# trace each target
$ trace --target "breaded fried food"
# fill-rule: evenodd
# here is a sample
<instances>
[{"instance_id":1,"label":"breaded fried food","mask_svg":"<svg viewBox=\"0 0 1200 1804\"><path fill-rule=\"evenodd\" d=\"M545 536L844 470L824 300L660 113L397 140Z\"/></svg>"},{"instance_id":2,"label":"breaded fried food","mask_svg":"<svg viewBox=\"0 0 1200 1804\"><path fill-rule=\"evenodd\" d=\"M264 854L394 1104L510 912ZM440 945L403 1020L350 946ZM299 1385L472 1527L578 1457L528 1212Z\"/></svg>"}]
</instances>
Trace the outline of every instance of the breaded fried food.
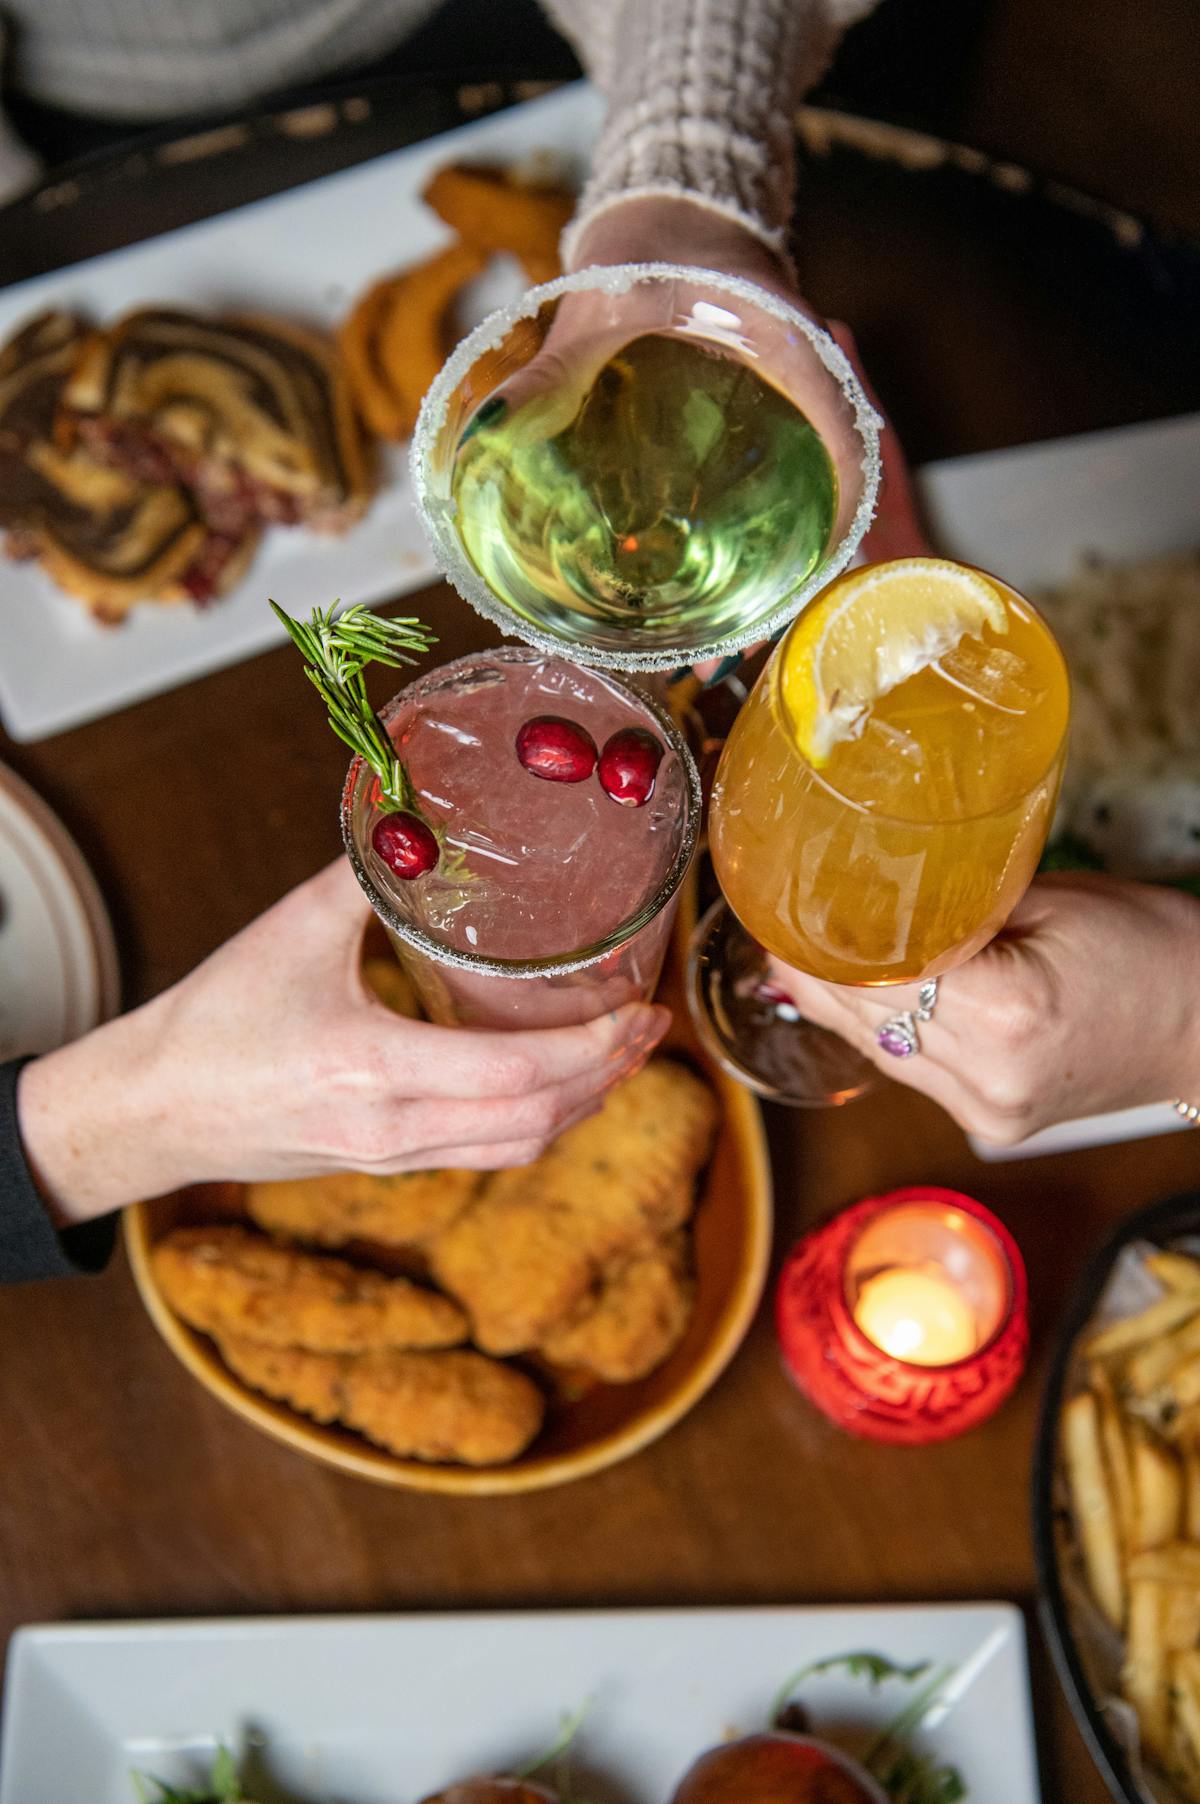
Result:
<instances>
[{"instance_id":1,"label":"breaded fried food","mask_svg":"<svg viewBox=\"0 0 1200 1804\"><path fill-rule=\"evenodd\" d=\"M482 1466L505 1463L518 1457L538 1434L544 1415L544 1397L527 1376L473 1351L425 1352L382 1351L349 1356L270 1348L240 1337L221 1337L218 1345L227 1364L244 1383L323 1423L341 1422L398 1456Z\"/></svg>"},{"instance_id":2,"label":"breaded fried food","mask_svg":"<svg viewBox=\"0 0 1200 1804\"><path fill-rule=\"evenodd\" d=\"M461 164L439 168L426 186L422 198L465 242L490 255L502 251L519 257L531 281L548 280L559 273L558 242L575 208L577 197L568 188L552 181L524 180L520 172L496 167Z\"/></svg>"},{"instance_id":3,"label":"breaded fried food","mask_svg":"<svg viewBox=\"0 0 1200 1804\"><path fill-rule=\"evenodd\" d=\"M215 1337L238 1335L265 1345L334 1353L355 1353L384 1348L419 1349L455 1346L468 1337L465 1315L453 1301L402 1278L359 1269L340 1260L282 1247L247 1229L230 1225L176 1229L155 1247L152 1266L167 1303L190 1325Z\"/></svg>"},{"instance_id":4,"label":"breaded fried food","mask_svg":"<svg viewBox=\"0 0 1200 1804\"><path fill-rule=\"evenodd\" d=\"M460 290L483 270L489 254L463 242L454 242L416 266L382 278L363 294L339 329L338 341L357 406L368 426L383 439L400 440L411 434L423 396L442 366L457 335L450 320Z\"/></svg>"},{"instance_id":5,"label":"breaded fried food","mask_svg":"<svg viewBox=\"0 0 1200 1804\"><path fill-rule=\"evenodd\" d=\"M431 1264L438 1283L461 1301L472 1320L472 1338L488 1353L503 1355L538 1347L581 1305L606 1268L680 1226L691 1210L692 1182L709 1154L718 1108L709 1087L676 1061L661 1057L611 1092L599 1113L564 1133L534 1165L500 1173L431 1246Z\"/></svg>"},{"instance_id":6,"label":"breaded fried food","mask_svg":"<svg viewBox=\"0 0 1200 1804\"><path fill-rule=\"evenodd\" d=\"M687 1271L687 1237L680 1232L633 1257L604 1276L596 1294L542 1344L541 1352L552 1364L582 1368L609 1383L628 1383L646 1376L662 1364L682 1339L692 1313L694 1288Z\"/></svg>"},{"instance_id":7,"label":"breaded fried food","mask_svg":"<svg viewBox=\"0 0 1200 1804\"><path fill-rule=\"evenodd\" d=\"M450 1169L380 1176L344 1172L313 1179L249 1184L245 1194L245 1210L262 1228L289 1238L335 1248L359 1239L393 1247L420 1247L449 1226L480 1190L484 1180L478 1172Z\"/></svg>"}]
</instances>

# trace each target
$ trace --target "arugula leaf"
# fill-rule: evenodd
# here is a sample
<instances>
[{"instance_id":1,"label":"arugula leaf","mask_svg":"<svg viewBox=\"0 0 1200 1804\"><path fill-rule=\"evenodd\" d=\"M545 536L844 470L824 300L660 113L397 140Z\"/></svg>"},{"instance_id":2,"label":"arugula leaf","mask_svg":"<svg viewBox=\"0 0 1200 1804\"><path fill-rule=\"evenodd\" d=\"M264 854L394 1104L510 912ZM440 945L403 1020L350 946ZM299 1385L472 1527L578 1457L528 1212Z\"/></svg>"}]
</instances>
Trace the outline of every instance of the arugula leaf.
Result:
<instances>
[{"instance_id":1,"label":"arugula leaf","mask_svg":"<svg viewBox=\"0 0 1200 1804\"><path fill-rule=\"evenodd\" d=\"M563 1715L559 1729L551 1742L532 1759L513 1771L512 1777L519 1779L529 1778L567 1753L584 1721L592 1708L592 1700L588 1697L574 1711Z\"/></svg>"},{"instance_id":2,"label":"arugula leaf","mask_svg":"<svg viewBox=\"0 0 1200 1804\"><path fill-rule=\"evenodd\" d=\"M825 1658L811 1663L794 1672L777 1693L770 1710L769 1720L774 1723L798 1687L808 1679L836 1670L844 1670L852 1677L865 1678L873 1690L891 1679L913 1684L929 1671L929 1662L920 1662L908 1667L901 1666L884 1656L868 1651L859 1651Z\"/></svg>"},{"instance_id":3,"label":"arugula leaf","mask_svg":"<svg viewBox=\"0 0 1200 1804\"><path fill-rule=\"evenodd\" d=\"M214 1758L208 1783L200 1788L179 1789L156 1777L135 1771L131 1775L138 1804L247 1804L233 1754L222 1744Z\"/></svg>"},{"instance_id":4,"label":"arugula leaf","mask_svg":"<svg viewBox=\"0 0 1200 1804\"><path fill-rule=\"evenodd\" d=\"M863 1763L888 1793L894 1804L955 1804L967 1795L965 1785L956 1768L939 1765L931 1759L917 1754L908 1744L908 1738L921 1724L953 1673L953 1667L947 1666L934 1672L932 1676L885 1727L863 1756Z\"/></svg>"},{"instance_id":5,"label":"arugula leaf","mask_svg":"<svg viewBox=\"0 0 1200 1804\"><path fill-rule=\"evenodd\" d=\"M892 1764L874 1775L895 1804L957 1804L967 1796L965 1785L957 1770L949 1766L940 1766L928 1758L906 1751L898 1756Z\"/></svg>"},{"instance_id":6,"label":"arugula leaf","mask_svg":"<svg viewBox=\"0 0 1200 1804\"><path fill-rule=\"evenodd\" d=\"M873 1690L892 1680L919 1687L868 1747L860 1762L891 1798L893 1804L957 1804L968 1796L959 1771L916 1752L908 1745L908 1737L918 1728L953 1673L951 1666L934 1671L929 1660L904 1666L876 1653L860 1651L815 1661L795 1673L779 1691L772 1707L770 1721L775 1723L799 1686L806 1680L838 1669L866 1681Z\"/></svg>"},{"instance_id":7,"label":"arugula leaf","mask_svg":"<svg viewBox=\"0 0 1200 1804\"><path fill-rule=\"evenodd\" d=\"M210 1784L218 1804L237 1804L244 1796L235 1761L229 1749L221 1745L213 1764Z\"/></svg>"}]
</instances>

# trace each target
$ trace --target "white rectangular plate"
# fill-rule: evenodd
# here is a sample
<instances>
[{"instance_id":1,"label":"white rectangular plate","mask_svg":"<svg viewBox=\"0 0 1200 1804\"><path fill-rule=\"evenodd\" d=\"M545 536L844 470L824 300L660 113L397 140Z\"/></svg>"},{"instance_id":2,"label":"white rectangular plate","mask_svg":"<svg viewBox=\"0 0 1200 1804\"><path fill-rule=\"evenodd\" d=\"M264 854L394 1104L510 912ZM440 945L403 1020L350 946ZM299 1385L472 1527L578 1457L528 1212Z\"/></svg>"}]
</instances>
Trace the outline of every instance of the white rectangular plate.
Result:
<instances>
[{"instance_id":1,"label":"white rectangular plate","mask_svg":"<svg viewBox=\"0 0 1200 1804\"><path fill-rule=\"evenodd\" d=\"M137 305L164 302L199 308L275 311L324 327L336 325L361 290L388 270L418 262L440 247L449 232L419 197L434 169L459 158L510 163L544 148L556 152L578 178L598 125L601 104L589 88L579 84L301 188L0 291L0 343L25 320L47 307L74 308L101 323ZM0 561L0 715L15 740L37 740L262 651L283 637L265 602L272 595L293 614L333 600L376 602L421 588L436 574L411 497L405 450L386 454L383 486L365 521L342 539L277 528L268 533L246 577L230 594L207 608L141 606L120 628L100 628L33 566ZM473 290L468 317L508 301L522 287L516 270L497 266Z\"/></svg>"},{"instance_id":2,"label":"white rectangular plate","mask_svg":"<svg viewBox=\"0 0 1200 1804\"><path fill-rule=\"evenodd\" d=\"M801 1608L276 1619L40 1627L20 1630L12 1643L6 1686L0 1804L133 1804L132 1768L181 1784L202 1779L218 1740L237 1749L248 1732L263 1739L271 1777L289 1794L337 1804L409 1804L472 1772L496 1772L529 1759L550 1742L563 1716L591 1700L574 1756L587 1794L629 1804L664 1804L690 1762L725 1737L761 1729L775 1693L797 1668L827 1656L870 1650L903 1664L926 1660L955 1667L944 1715L921 1736L923 1749L960 1768L971 1804L1038 1804L1023 1622L1012 1605L980 1604L889 1608ZM840 1674L804 1685L813 1727L854 1724L867 1733L887 1722L908 1689L891 1683L875 1691Z\"/></svg>"},{"instance_id":3,"label":"white rectangular plate","mask_svg":"<svg viewBox=\"0 0 1200 1804\"><path fill-rule=\"evenodd\" d=\"M1200 414L930 464L918 473L919 492L935 544L946 554L997 572L1023 592L1049 587L1071 578L1086 552L1121 564L1188 551L1200 545ZM1055 1126L1014 1147L999 1148L969 1136L975 1155L988 1161L1026 1157L1169 1132L1186 1126L1166 1103L1131 1109Z\"/></svg>"}]
</instances>

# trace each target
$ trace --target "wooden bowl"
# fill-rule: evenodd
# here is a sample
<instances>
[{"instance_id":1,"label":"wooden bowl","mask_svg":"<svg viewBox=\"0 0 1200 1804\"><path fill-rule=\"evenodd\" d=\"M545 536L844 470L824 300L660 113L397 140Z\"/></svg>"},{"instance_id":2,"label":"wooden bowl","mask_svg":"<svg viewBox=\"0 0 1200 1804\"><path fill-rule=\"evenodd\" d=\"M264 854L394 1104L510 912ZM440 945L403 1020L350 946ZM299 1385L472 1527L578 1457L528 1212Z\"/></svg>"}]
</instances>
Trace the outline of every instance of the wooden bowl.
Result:
<instances>
[{"instance_id":1,"label":"wooden bowl","mask_svg":"<svg viewBox=\"0 0 1200 1804\"><path fill-rule=\"evenodd\" d=\"M711 1387L736 1352L754 1316L765 1283L771 1247L772 1193L769 1161L758 1103L749 1093L705 1061L692 1040L678 975L680 943L695 910L685 905L663 999L675 1002L675 1025L666 1047L701 1068L719 1097L723 1116L713 1156L703 1177L693 1226L697 1302L685 1338L669 1359L646 1379L626 1385L596 1384L575 1401L552 1403L542 1432L524 1456L507 1466L480 1469L397 1458L348 1430L318 1425L243 1385L224 1364L211 1341L178 1318L162 1298L149 1258L154 1244L177 1225L209 1221L240 1213L238 1186L199 1188L134 1206L125 1213L125 1238L134 1278L153 1322L178 1358L214 1396L254 1426L313 1459L385 1485L459 1495L508 1495L580 1479L636 1453L677 1423Z\"/></svg>"}]
</instances>

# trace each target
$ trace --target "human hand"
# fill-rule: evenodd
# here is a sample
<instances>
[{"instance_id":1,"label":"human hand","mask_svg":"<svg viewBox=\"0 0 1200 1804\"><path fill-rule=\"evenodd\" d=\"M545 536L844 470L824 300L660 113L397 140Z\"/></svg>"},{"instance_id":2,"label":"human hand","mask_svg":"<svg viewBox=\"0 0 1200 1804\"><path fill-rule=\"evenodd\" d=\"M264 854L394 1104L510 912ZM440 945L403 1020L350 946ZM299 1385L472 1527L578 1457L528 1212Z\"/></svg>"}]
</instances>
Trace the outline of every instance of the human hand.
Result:
<instances>
[{"instance_id":1,"label":"human hand","mask_svg":"<svg viewBox=\"0 0 1200 1804\"><path fill-rule=\"evenodd\" d=\"M900 1061L877 1046L874 1033L888 1016L916 1006L916 985L882 989L852 988L825 983L771 960L772 979L789 993L804 1016L840 1034L889 1076L933 1098L964 1128L993 1143L1011 1145L1056 1122L1174 1097L1200 1100L1200 902L1178 891L1090 875L1062 874L1037 878L994 942L942 980L933 1018L919 1027L920 1052Z\"/></svg>"},{"instance_id":2,"label":"human hand","mask_svg":"<svg viewBox=\"0 0 1200 1804\"><path fill-rule=\"evenodd\" d=\"M368 916L352 869L341 859L283 898L178 984L143 1007L26 1066L19 1083L17 1110L28 1159L55 1218L69 1224L194 1181L290 1178L346 1169L388 1173L442 1166L488 1169L528 1163L562 1130L596 1110L607 1090L643 1063L670 1023L666 1009L637 1003L586 1025L538 1031L485 1032L436 1026L395 1016L364 988L360 970L361 941Z\"/></svg>"},{"instance_id":3,"label":"human hand","mask_svg":"<svg viewBox=\"0 0 1200 1804\"><path fill-rule=\"evenodd\" d=\"M875 562L928 553L928 542L918 516L903 448L867 376L853 333L845 322L824 319L798 291L785 263L760 240L736 222L687 199L653 198L629 200L606 208L582 234L572 257L573 268L645 261L662 261L707 268L753 282L801 311L829 332L850 362L869 399L884 422L880 437L883 474L876 516L862 548L867 561Z\"/></svg>"},{"instance_id":4,"label":"human hand","mask_svg":"<svg viewBox=\"0 0 1200 1804\"><path fill-rule=\"evenodd\" d=\"M575 267L655 260L708 268L751 281L799 309L828 331L845 354L883 423L880 440L883 470L875 518L861 548L865 561L874 562L928 554L930 547L918 514L904 451L865 372L853 333L843 322L824 320L798 292L784 262L741 225L686 199L652 198L629 200L607 208L584 230L571 259ZM532 377L535 386L549 384L572 340L588 331L588 295L565 297ZM730 674L742 658L698 663L694 668L701 681Z\"/></svg>"}]
</instances>

